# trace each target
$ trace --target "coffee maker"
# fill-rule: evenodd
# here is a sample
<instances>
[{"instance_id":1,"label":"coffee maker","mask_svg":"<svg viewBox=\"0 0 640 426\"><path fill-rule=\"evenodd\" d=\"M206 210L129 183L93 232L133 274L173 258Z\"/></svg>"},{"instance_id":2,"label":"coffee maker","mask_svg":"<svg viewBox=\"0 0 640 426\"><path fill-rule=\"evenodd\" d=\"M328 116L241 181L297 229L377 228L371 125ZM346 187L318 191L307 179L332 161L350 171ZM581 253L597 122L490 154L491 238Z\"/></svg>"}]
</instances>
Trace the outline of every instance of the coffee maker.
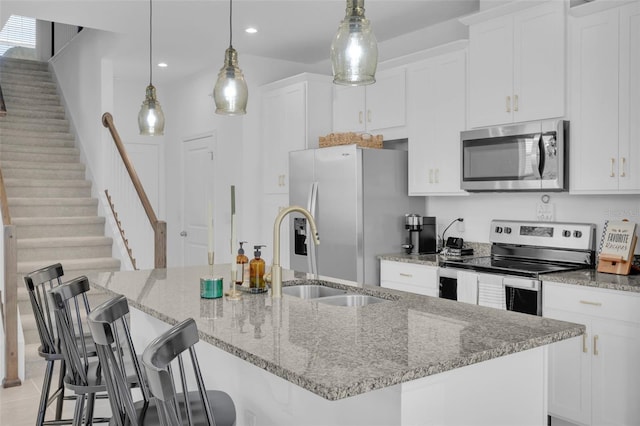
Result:
<instances>
[{"instance_id":1,"label":"coffee maker","mask_svg":"<svg viewBox=\"0 0 640 426\"><path fill-rule=\"evenodd\" d=\"M436 217L426 217L416 214L405 214L405 228L409 233L407 243L401 246L407 251L407 254L423 254L436 253Z\"/></svg>"}]
</instances>

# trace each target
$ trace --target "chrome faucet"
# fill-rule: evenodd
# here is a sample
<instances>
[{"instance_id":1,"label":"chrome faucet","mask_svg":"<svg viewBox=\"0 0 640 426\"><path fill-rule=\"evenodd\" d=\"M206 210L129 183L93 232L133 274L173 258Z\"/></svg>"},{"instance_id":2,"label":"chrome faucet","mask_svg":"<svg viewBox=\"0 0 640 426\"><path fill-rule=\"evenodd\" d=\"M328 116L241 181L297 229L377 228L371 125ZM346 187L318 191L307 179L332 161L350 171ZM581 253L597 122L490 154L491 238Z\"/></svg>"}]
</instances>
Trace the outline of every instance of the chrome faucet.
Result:
<instances>
[{"instance_id":1,"label":"chrome faucet","mask_svg":"<svg viewBox=\"0 0 640 426\"><path fill-rule=\"evenodd\" d=\"M271 298L282 298L282 269L280 265L280 229L282 221L287 214L294 212L298 212L304 215L307 219L309 223L314 241L317 246L320 243L316 225L314 220L309 211L299 206L291 206L281 210L277 216L274 223L273 244L273 264L271 270Z\"/></svg>"}]
</instances>

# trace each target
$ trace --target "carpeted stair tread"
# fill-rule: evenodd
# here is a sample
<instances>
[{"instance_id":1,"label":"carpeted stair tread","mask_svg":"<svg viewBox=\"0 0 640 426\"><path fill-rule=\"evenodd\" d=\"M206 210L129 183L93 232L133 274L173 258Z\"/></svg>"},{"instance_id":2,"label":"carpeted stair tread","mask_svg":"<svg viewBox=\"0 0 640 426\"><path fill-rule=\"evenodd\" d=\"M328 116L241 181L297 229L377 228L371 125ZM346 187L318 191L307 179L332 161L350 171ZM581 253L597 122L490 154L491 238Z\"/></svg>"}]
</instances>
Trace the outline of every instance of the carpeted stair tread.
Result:
<instances>
[{"instance_id":1,"label":"carpeted stair tread","mask_svg":"<svg viewBox=\"0 0 640 426\"><path fill-rule=\"evenodd\" d=\"M54 162L68 164L72 164L79 161L79 154L69 154L63 153L63 154L43 152L38 153L34 152L23 152L5 151L0 153L0 159L12 161L31 161L35 164Z\"/></svg>"},{"instance_id":2,"label":"carpeted stair tread","mask_svg":"<svg viewBox=\"0 0 640 426\"><path fill-rule=\"evenodd\" d=\"M38 109L28 108L23 108L19 106L13 106L10 111L10 112L3 120L7 118L12 116L19 117L29 117L33 118L37 117L50 118L63 118L67 115L62 105L51 105L49 106L42 106ZM2 85L1 81L0 85Z\"/></svg>"},{"instance_id":3,"label":"carpeted stair tread","mask_svg":"<svg viewBox=\"0 0 640 426\"><path fill-rule=\"evenodd\" d=\"M71 224L105 224L105 218L100 216L71 216L69 217L12 217L12 224L19 226L40 225L55 226Z\"/></svg>"},{"instance_id":4,"label":"carpeted stair tread","mask_svg":"<svg viewBox=\"0 0 640 426\"><path fill-rule=\"evenodd\" d=\"M69 124L66 118L62 117L38 116L17 114L15 110L11 110L11 114L7 114L2 120L6 124L12 123L16 125L20 124L26 126L41 124L39 125L47 125L61 127L67 126L63 131L67 131ZM46 114L50 114L48 111Z\"/></svg>"},{"instance_id":5,"label":"carpeted stair tread","mask_svg":"<svg viewBox=\"0 0 640 426\"><path fill-rule=\"evenodd\" d=\"M0 166L2 170L15 168L24 169L31 169L62 170L78 170L85 171L85 166L81 163L71 163L39 162L33 162L14 160L9 160L4 158L0 154Z\"/></svg>"},{"instance_id":6,"label":"carpeted stair tread","mask_svg":"<svg viewBox=\"0 0 640 426\"><path fill-rule=\"evenodd\" d=\"M32 131L9 128L0 128L0 137L11 136L16 136L31 138L51 139L64 140L68 140L73 142L76 139L68 132L54 132ZM0 119L0 124L4 121ZM7 104L8 110L10 108Z\"/></svg>"},{"instance_id":7,"label":"carpeted stair tread","mask_svg":"<svg viewBox=\"0 0 640 426\"><path fill-rule=\"evenodd\" d=\"M22 187L59 187L59 186L68 188L72 187L83 188L90 188L92 184L90 181L84 180L74 180L52 179L40 180L42 179L25 179L5 178L4 180L7 187L17 186Z\"/></svg>"},{"instance_id":8,"label":"carpeted stair tread","mask_svg":"<svg viewBox=\"0 0 640 426\"><path fill-rule=\"evenodd\" d=\"M30 167L21 169L15 168L3 168L2 170L4 178L27 179L47 179L70 180L79 179L81 180L85 178L85 174L84 170L66 170L46 169Z\"/></svg>"},{"instance_id":9,"label":"carpeted stair tread","mask_svg":"<svg viewBox=\"0 0 640 426\"><path fill-rule=\"evenodd\" d=\"M71 199L62 197L54 198L42 198L20 197L9 197L8 200L9 207L22 205L37 206L60 205L67 205L71 203L78 205L93 205L97 206L98 200L94 198L84 197Z\"/></svg>"},{"instance_id":10,"label":"carpeted stair tread","mask_svg":"<svg viewBox=\"0 0 640 426\"><path fill-rule=\"evenodd\" d=\"M5 57L0 58L0 68L5 67L16 67L22 69L27 69L48 70L48 63L46 62L28 59L17 58Z\"/></svg>"},{"instance_id":11,"label":"carpeted stair tread","mask_svg":"<svg viewBox=\"0 0 640 426\"><path fill-rule=\"evenodd\" d=\"M103 236L78 236L76 237L65 237L43 238L20 238L18 241L18 248L21 249L32 248L57 247L98 246L107 244L112 245L112 238Z\"/></svg>"},{"instance_id":12,"label":"carpeted stair tread","mask_svg":"<svg viewBox=\"0 0 640 426\"><path fill-rule=\"evenodd\" d=\"M47 146L45 145L31 145L11 144L7 144L3 142L0 146L0 159L2 154L2 153L11 152L31 153L40 154L72 155L79 155L80 153L78 149L74 147Z\"/></svg>"},{"instance_id":13,"label":"carpeted stair tread","mask_svg":"<svg viewBox=\"0 0 640 426\"><path fill-rule=\"evenodd\" d=\"M18 273L22 274L26 274L41 268L57 263L61 263L65 271L65 276L73 277L70 271L76 271L74 274L78 271L94 271L98 270L109 271L115 271L120 269L120 262L116 259L108 257L103 257L101 258L73 259L60 259L60 258L35 261L18 262Z\"/></svg>"}]
</instances>

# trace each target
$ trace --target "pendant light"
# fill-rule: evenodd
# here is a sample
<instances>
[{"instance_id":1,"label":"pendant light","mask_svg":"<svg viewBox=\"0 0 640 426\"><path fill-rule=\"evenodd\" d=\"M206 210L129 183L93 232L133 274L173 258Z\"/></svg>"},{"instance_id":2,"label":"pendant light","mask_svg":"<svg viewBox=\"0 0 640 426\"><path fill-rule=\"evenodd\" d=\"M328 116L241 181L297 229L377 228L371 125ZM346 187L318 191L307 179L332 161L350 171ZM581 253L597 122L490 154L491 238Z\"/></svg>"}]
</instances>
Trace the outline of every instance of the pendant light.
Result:
<instances>
[{"instance_id":1,"label":"pendant light","mask_svg":"<svg viewBox=\"0 0 640 426\"><path fill-rule=\"evenodd\" d=\"M331 59L335 84L358 86L375 83L375 74L378 56L377 41L372 31L369 20L364 17L364 0L347 0L346 14L338 29L331 46Z\"/></svg>"},{"instance_id":2,"label":"pendant light","mask_svg":"<svg viewBox=\"0 0 640 426\"><path fill-rule=\"evenodd\" d=\"M237 52L232 46L232 0L230 0L229 15L229 30L230 39L229 48L226 49L224 62L223 66L220 70L214 89L213 95L216 107L215 113L225 115L239 115L246 114L246 107L248 99L248 92L247 85L242 72L238 65Z\"/></svg>"},{"instance_id":3,"label":"pendant light","mask_svg":"<svg viewBox=\"0 0 640 426\"><path fill-rule=\"evenodd\" d=\"M150 0L149 13L149 68L150 82L146 89L146 95L141 107L138 117L138 122L140 135L150 136L163 135L165 122L164 114L160 104L156 96L156 89L152 83L152 0Z\"/></svg>"}]
</instances>

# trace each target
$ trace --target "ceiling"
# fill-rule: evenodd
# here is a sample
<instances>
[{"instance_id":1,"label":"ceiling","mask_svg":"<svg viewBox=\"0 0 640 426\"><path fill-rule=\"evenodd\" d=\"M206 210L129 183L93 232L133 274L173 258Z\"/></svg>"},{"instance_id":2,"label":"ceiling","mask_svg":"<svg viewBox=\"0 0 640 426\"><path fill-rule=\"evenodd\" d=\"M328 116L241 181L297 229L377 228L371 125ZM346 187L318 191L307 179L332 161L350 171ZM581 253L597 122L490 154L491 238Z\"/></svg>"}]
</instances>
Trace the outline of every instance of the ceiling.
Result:
<instances>
[{"instance_id":1,"label":"ceiling","mask_svg":"<svg viewBox=\"0 0 640 426\"><path fill-rule=\"evenodd\" d=\"M238 51L241 68L243 55L255 55L312 65L327 61L332 38L345 12L346 0L315 0L261 1L235 0L233 4L233 45ZM221 68L225 49L229 43L229 2L225 0L153 0L153 62L167 61L169 68L154 70L154 79L170 80L188 75L211 66ZM144 0L3 0L0 12L2 21L12 14L34 17L38 19L119 33L124 41L115 59L116 75L144 75L148 69L149 2ZM366 12L378 41L383 42L478 10L479 0L367 0L365 4ZM250 26L257 28L258 34L249 35L243 30Z\"/></svg>"}]
</instances>

